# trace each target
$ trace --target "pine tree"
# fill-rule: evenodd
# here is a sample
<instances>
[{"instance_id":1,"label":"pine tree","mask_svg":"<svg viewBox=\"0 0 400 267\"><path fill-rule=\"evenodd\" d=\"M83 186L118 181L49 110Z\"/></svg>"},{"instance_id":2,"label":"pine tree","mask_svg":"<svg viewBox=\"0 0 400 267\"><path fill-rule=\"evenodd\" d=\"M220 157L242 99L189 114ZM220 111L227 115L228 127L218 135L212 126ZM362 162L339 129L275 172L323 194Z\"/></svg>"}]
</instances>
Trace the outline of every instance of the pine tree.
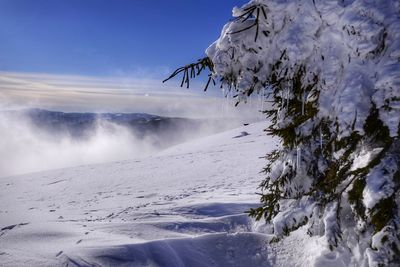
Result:
<instances>
[{"instance_id":1,"label":"pine tree","mask_svg":"<svg viewBox=\"0 0 400 267\"><path fill-rule=\"evenodd\" d=\"M171 77L184 72L182 84L207 69L211 72L206 87L217 80L236 92L238 103L266 88L273 107L263 112L272 120L267 132L282 139L280 148L267 155L266 178L261 184L261 207L250 210L250 215L274 224L275 242L301 227L307 227L309 235L324 235L328 248L335 251L339 247L351 249L358 245L362 252L362 261L372 266L400 264L400 81L400 2L395 0L302 1L254 0L233 11L234 19L224 27L220 38L206 50L207 57L194 64L178 69Z\"/></svg>"}]
</instances>

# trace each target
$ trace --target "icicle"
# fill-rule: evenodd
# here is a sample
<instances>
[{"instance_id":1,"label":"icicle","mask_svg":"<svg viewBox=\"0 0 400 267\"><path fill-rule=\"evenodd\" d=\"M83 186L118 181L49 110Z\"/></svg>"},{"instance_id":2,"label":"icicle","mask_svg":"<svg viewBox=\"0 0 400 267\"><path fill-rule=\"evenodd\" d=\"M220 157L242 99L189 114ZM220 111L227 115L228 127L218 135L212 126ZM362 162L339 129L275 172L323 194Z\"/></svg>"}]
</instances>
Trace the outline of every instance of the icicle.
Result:
<instances>
[{"instance_id":1,"label":"icicle","mask_svg":"<svg viewBox=\"0 0 400 267\"><path fill-rule=\"evenodd\" d=\"M296 162L296 168L298 173L301 173L301 148L300 144L297 148L297 152L296 155L297 157Z\"/></svg>"},{"instance_id":2,"label":"icicle","mask_svg":"<svg viewBox=\"0 0 400 267\"><path fill-rule=\"evenodd\" d=\"M225 106L224 104L225 108L224 109L225 115L228 115L229 105L230 100L229 97L229 91L225 93L225 92L224 90L225 97L224 95L225 99Z\"/></svg>"},{"instance_id":3,"label":"icicle","mask_svg":"<svg viewBox=\"0 0 400 267\"><path fill-rule=\"evenodd\" d=\"M261 110L264 111L264 107L265 93L265 86L262 90L261 101Z\"/></svg>"},{"instance_id":4,"label":"icicle","mask_svg":"<svg viewBox=\"0 0 400 267\"><path fill-rule=\"evenodd\" d=\"M305 103L305 93L303 93L302 96L302 110L301 115L304 115Z\"/></svg>"},{"instance_id":5,"label":"icicle","mask_svg":"<svg viewBox=\"0 0 400 267\"><path fill-rule=\"evenodd\" d=\"M319 139L320 143L320 149L322 153L322 149L323 143L322 144L323 140L322 142L323 139L321 127L321 124L319 127L319 131L320 141Z\"/></svg>"},{"instance_id":6,"label":"icicle","mask_svg":"<svg viewBox=\"0 0 400 267\"><path fill-rule=\"evenodd\" d=\"M226 103L225 95L225 88L222 88L222 95L223 97L221 105L221 117L223 117L225 113L225 101Z\"/></svg>"},{"instance_id":7,"label":"icicle","mask_svg":"<svg viewBox=\"0 0 400 267\"><path fill-rule=\"evenodd\" d=\"M262 113L264 110L265 93L265 87L263 87L261 91L261 97L260 95L261 104L260 102L261 106L260 119L263 119L263 113Z\"/></svg>"},{"instance_id":8,"label":"icicle","mask_svg":"<svg viewBox=\"0 0 400 267\"><path fill-rule=\"evenodd\" d=\"M258 114L258 118L261 119L261 94L262 93L258 92L257 97L257 106Z\"/></svg>"},{"instance_id":9,"label":"icicle","mask_svg":"<svg viewBox=\"0 0 400 267\"><path fill-rule=\"evenodd\" d=\"M289 88L287 88L286 91L286 103L287 101L286 107L286 111L288 111L289 105Z\"/></svg>"}]
</instances>

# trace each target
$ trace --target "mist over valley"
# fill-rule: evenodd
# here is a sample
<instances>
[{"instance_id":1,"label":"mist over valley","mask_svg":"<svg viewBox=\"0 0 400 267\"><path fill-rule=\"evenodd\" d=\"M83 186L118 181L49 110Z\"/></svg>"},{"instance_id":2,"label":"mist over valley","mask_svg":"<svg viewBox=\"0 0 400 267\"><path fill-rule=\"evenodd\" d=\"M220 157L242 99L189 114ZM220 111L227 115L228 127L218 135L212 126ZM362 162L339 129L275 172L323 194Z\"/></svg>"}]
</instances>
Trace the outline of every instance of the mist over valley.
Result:
<instances>
[{"instance_id":1,"label":"mist over valley","mask_svg":"<svg viewBox=\"0 0 400 267\"><path fill-rule=\"evenodd\" d=\"M89 164L144 157L161 150L185 141L239 126L241 121L235 120L211 119L195 119L159 116L142 113L80 113L53 111L41 109L23 109L0 112L0 132L2 136L0 143L0 154L3 159L0 163L0 176L16 175L31 172Z\"/></svg>"}]
</instances>

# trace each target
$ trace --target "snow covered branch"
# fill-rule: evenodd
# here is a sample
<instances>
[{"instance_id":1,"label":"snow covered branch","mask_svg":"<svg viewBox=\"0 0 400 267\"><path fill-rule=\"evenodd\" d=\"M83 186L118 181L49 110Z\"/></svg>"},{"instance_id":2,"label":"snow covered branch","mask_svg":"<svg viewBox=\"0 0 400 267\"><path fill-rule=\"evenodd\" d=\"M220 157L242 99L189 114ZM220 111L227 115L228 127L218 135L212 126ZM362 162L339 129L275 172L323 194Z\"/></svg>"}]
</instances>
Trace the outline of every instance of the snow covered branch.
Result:
<instances>
[{"instance_id":1,"label":"snow covered branch","mask_svg":"<svg viewBox=\"0 0 400 267\"><path fill-rule=\"evenodd\" d=\"M251 210L250 214L259 219L263 217L274 225L274 229L278 238L305 225L311 233L319 233L324 237L329 248L338 252L358 247L361 252L358 262L372 266L400 263L400 190L400 150L399 146L400 122L400 2L395 0L336 0L300 0L253 0L239 8L233 8L234 19L224 26L220 38L207 49L206 53L213 66L210 77L223 81L235 91L238 101L244 101L251 95L267 88L273 107L263 112L272 120L268 133L281 138L281 148L267 157L266 178L261 184L261 207ZM313 230L315 223L324 225L322 233Z\"/></svg>"}]
</instances>

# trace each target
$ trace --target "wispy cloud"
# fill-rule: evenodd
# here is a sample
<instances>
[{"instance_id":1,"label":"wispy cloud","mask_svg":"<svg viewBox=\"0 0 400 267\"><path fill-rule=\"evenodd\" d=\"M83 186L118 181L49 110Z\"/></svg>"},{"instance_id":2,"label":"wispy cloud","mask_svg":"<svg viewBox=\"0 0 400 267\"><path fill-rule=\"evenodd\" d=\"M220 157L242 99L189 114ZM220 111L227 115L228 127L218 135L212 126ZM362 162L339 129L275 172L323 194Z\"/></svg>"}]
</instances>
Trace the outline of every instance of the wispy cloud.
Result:
<instances>
[{"instance_id":1,"label":"wispy cloud","mask_svg":"<svg viewBox=\"0 0 400 267\"><path fill-rule=\"evenodd\" d=\"M222 116L233 117L257 117L257 105L243 105L237 109L233 105L234 100L229 100L216 96L218 93L206 93L198 89L187 90L173 84L162 84L160 80L148 79L135 79L128 77L97 77L25 73L0 72L0 109L11 109L32 107L56 110L67 111L114 112L142 112L160 115L194 117L218 117Z\"/></svg>"}]
</instances>

